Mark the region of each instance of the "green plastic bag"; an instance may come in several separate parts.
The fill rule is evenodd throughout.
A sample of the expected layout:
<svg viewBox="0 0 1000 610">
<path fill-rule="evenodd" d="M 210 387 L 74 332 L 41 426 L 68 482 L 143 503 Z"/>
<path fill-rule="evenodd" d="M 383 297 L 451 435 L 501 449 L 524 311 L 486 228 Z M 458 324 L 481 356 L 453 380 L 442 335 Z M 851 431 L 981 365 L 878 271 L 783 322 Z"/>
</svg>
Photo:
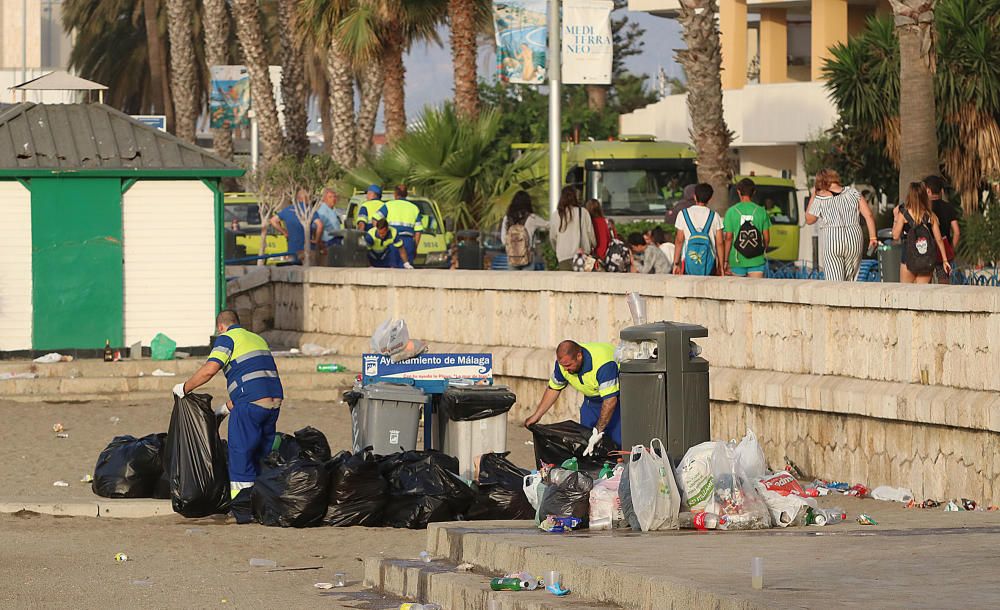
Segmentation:
<svg viewBox="0 0 1000 610">
<path fill-rule="evenodd" d="M 170 360 L 174 359 L 175 349 L 176 351 L 177 343 L 162 333 L 158 333 L 151 342 L 151 355 L 153 360 Z"/>
</svg>

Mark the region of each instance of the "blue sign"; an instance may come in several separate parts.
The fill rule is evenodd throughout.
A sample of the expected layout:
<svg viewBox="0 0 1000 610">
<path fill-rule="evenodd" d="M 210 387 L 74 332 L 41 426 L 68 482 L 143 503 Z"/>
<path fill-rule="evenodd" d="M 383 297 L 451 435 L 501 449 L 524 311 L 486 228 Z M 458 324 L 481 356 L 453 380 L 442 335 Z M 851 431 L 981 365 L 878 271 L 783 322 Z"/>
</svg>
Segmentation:
<svg viewBox="0 0 1000 610">
<path fill-rule="evenodd" d="M 166 124 L 166 117 L 162 115 L 132 115 L 132 118 L 146 125 L 160 130 L 161 131 L 167 131 Z"/>
<path fill-rule="evenodd" d="M 423 354 L 405 361 L 393 363 L 388 356 L 377 354 L 364 354 L 362 371 L 366 381 L 376 377 L 383 381 L 402 380 L 414 380 L 414 382 L 433 381 L 459 381 L 491 384 L 493 377 L 493 361 L 492 354 L 484 353 L 470 354 Z"/>
</svg>

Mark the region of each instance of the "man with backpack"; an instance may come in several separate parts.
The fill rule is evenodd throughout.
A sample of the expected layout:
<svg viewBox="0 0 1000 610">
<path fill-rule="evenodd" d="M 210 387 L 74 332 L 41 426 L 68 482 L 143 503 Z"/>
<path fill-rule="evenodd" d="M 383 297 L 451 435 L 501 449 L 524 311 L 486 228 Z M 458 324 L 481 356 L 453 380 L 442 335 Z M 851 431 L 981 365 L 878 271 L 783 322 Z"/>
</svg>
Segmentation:
<svg viewBox="0 0 1000 610">
<path fill-rule="evenodd" d="M 754 182 L 748 178 L 743 178 L 735 187 L 740 200 L 727 211 L 724 221 L 725 247 L 724 246 L 726 271 L 731 274 L 743 277 L 763 278 L 767 269 L 767 262 L 764 255 L 769 242 L 770 217 L 765 209 L 752 200 L 756 190 Z"/>
<path fill-rule="evenodd" d="M 707 207 L 714 193 L 713 187 L 706 183 L 698 183 L 694 190 L 694 205 L 683 210 L 676 220 L 675 256 L 673 270 L 674 274 L 699 275 L 705 276 L 714 274 L 722 276 L 723 266 L 722 247 L 723 243 L 721 218 Z"/>
</svg>

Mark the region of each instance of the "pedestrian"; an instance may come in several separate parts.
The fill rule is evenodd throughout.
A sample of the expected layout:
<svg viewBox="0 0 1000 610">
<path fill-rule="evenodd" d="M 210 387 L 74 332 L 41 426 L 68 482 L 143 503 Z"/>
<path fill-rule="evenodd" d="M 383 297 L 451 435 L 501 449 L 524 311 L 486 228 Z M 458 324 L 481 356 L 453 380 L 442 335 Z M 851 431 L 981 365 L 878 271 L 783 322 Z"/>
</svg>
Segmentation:
<svg viewBox="0 0 1000 610">
<path fill-rule="evenodd" d="M 326 261 L 329 246 L 342 241 L 342 237 L 334 233 L 342 229 L 342 221 L 336 209 L 338 197 L 332 188 L 327 187 L 323 190 L 321 204 L 317 210 L 317 230 L 319 234 L 316 245 L 321 261 Z"/>
<path fill-rule="evenodd" d="M 902 261 L 900 269 L 900 283 L 930 284 L 938 257 L 943 261 L 942 265 L 945 273 L 950 274 L 951 268 L 944 245 L 938 219 L 934 213 L 929 199 L 926 186 L 920 182 L 911 182 L 909 188 L 906 200 L 894 210 L 894 221 L 892 229 L 893 240 L 903 240 Z"/>
<path fill-rule="evenodd" d="M 553 243 L 556 253 L 559 270 L 572 270 L 574 257 L 579 253 L 590 253 L 597 242 L 589 215 L 579 204 L 575 188 L 571 186 L 566 186 L 562 190 L 557 208 L 557 212 L 550 220 L 550 239 Z"/>
<path fill-rule="evenodd" d="M 810 225 L 819 223 L 820 249 L 823 260 L 825 279 L 833 281 L 854 281 L 857 277 L 865 244 L 863 231 L 859 221 L 859 215 L 864 218 L 868 231 L 868 246 L 870 250 L 878 245 L 874 216 L 866 199 L 854 187 L 843 187 L 839 173 L 831 169 L 824 169 L 817 174 L 814 181 L 814 190 L 806 211 L 806 223 Z"/>
<path fill-rule="evenodd" d="M 373 184 L 368 186 L 366 193 L 366 199 L 359 207 L 357 215 L 357 229 L 366 232 L 372 228 L 375 220 L 374 216 L 383 205 L 382 199 L 382 190 L 380 186 Z"/>
<path fill-rule="evenodd" d="M 670 274 L 672 270 L 672 264 L 660 248 L 655 245 L 647 243 L 643 235 L 639 233 L 632 233 L 627 236 L 632 256 L 632 266 L 631 271 L 635 273 L 652 274 Z"/>
<path fill-rule="evenodd" d="M 513 197 L 501 224 L 500 236 L 507 255 L 509 268 L 515 270 L 522 270 L 531 268 L 534 264 L 534 256 L 535 234 L 538 229 L 546 227 L 548 223 L 534 212 L 530 195 L 526 191 L 520 190 Z"/>
<path fill-rule="evenodd" d="M 307 189 L 299 188 L 296 192 L 295 201 L 287 206 L 270 219 L 271 225 L 286 237 L 288 252 L 293 260 L 286 264 L 301 265 L 304 259 L 306 244 L 308 240 L 311 256 L 314 242 L 318 241 L 319 233 L 317 229 L 317 217 L 314 213 L 310 221 L 309 240 L 306 239 L 306 231 L 298 216 L 305 216 L 309 206 Z"/>
<path fill-rule="evenodd" d="M 276 433 L 276 425 L 283 400 L 283 389 L 275 362 L 267 343 L 263 338 L 241 327 L 239 318 L 235 311 L 225 310 L 218 314 L 216 321 L 217 338 L 206 362 L 186 381 L 175 386 L 172 393 L 181 398 L 207 383 L 220 371 L 224 371 L 228 388 L 229 400 L 215 410 L 218 415 L 229 414 L 228 435 L 228 466 L 232 504 L 243 508 L 234 512 L 239 522 L 248 522 L 239 515 L 248 515 L 249 494 L 259 472 L 259 462 L 270 452 Z"/>
<path fill-rule="evenodd" d="M 604 215 L 600 201 L 593 198 L 587 201 L 584 206 L 590 216 L 596 241 L 593 253 L 598 260 L 603 261 L 606 259 L 609 245 L 614 236 L 610 225 Z"/>
<path fill-rule="evenodd" d="M 398 268 L 413 269 L 402 241 L 399 237 L 397 230 L 389 225 L 388 221 L 383 217 L 376 221 L 374 226 L 364 235 L 365 241 L 369 249 L 368 253 L 369 261 L 372 267 L 381 268 Z"/>
<path fill-rule="evenodd" d="M 672 263 L 675 257 L 675 244 L 668 237 L 664 229 L 659 225 L 654 227 L 650 230 L 644 233 L 644 238 L 647 244 L 656 245 L 666 255 L 668 260 Z"/>
<path fill-rule="evenodd" d="M 675 254 L 673 269 L 673 274 L 702 275 L 723 274 L 723 253 L 722 220 L 715 212 L 707 207 L 714 193 L 712 186 L 706 183 L 698 183 L 694 189 L 694 205 L 682 210 L 676 221 Z"/>
<path fill-rule="evenodd" d="M 756 192 L 755 182 L 748 178 L 742 178 L 735 187 L 740 200 L 728 210 L 723 220 L 723 229 L 725 238 L 724 257 L 725 271 L 727 275 L 756 278 L 763 278 L 768 267 L 765 255 L 769 243 L 771 222 L 768 212 L 752 200 Z"/>
<path fill-rule="evenodd" d="M 943 199 L 944 189 L 944 181 L 940 176 L 932 175 L 924 179 L 933 212 L 937 216 L 946 254 L 944 258 L 938 256 L 934 275 L 938 283 L 945 284 L 950 284 L 950 273 L 945 273 L 943 264 L 946 259 L 953 268 L 960 239 L 961 232 L 959 223 L 960 213 L 959 208 L 950 202 Z"/>
<path fill-rule="evenodd" d="M 396 262 L 394 266 L 404 266 L 416 260 L 417 250 L 423 229 L 421 212 L 418 206 L 406 199 L 408 193 L 406 185 L 398 185 L 394 192 L 395 198 L 385 203 L 375 215 L 375 219 L 385 218 L 390 226 L 395 229 L 402 244 L 407 256 L 405 260 Z M 392 249 L 392 255 L 396 255 L 397 251 Z"/>
<path fill-rule="evenodd" d="M 619 369 L 614 357 L 614 344 L 600 342 L 580 344 L 570 340 L 564 340 L 557 346 L 555 366 L 547 388 L 533 414 L 524 421 L 525 428 L 535 425 L 555 403 L 566 386 L 570 385 L 585 397 L 580 409 L 580 424 L 592 428 L 592 435 L 584 455 L 589 455 L 600 439 L 606 434 L 621 448 L 621 409 L 619 403 Z"/>
<path fill-rule="evenodd" d="M 665 220 L 668 225 L 674 225 L 682 211 L 695 205 L 694 194 L 696 184 L 688 184 L 683 190 L 682 198 L 676 202 L 674 206 L 665 213 Z"/>
</svg>

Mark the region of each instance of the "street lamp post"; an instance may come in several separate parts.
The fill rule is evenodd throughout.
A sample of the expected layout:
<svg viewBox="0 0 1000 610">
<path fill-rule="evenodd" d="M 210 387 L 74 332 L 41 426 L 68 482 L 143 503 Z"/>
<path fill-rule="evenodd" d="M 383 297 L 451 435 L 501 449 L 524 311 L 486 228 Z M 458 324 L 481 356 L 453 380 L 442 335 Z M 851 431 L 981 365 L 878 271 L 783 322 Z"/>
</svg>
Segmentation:
<svg viewBox="0 0 1000 610">
<path fill-rule="evenodd" d="M 561 189 L 561 110 L 560 106 L 561 96 L 560 86 L 561 56 L 560 5 L 559 0 L 549 0 L 548 7 L 548 70 L 549 92 L 549 205 L 550 219 L 555 217 Z"/>
</svg>

